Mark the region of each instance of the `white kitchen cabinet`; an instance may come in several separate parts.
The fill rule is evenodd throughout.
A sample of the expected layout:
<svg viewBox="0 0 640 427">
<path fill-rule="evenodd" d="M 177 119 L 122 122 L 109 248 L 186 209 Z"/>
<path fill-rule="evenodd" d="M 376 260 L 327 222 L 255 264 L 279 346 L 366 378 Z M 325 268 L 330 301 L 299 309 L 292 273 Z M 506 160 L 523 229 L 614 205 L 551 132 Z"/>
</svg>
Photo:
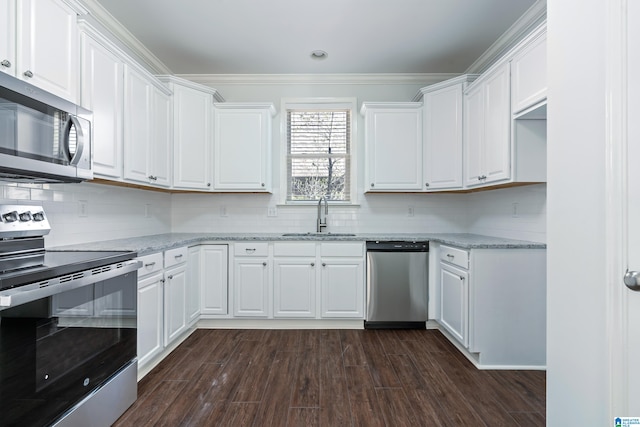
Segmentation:
<svg viewBox="0 0 640 427">
<path fill-rule="evenodd" d="M 77 11 L 61 0 L 6 0 L 1 7 L 0 18 L 3 25 L 3 39 L 0 43 L 0 69 L 47 91 L 76 103 L 78 99 L 78 52 Z"/>
<path fill-rule="evenodd" d="M 219 94 L 213 89 L 203 86 L 172 76 L 160 76 L 159 79 L 165 83 L 173 93 L 172 101 L 173 111 L 173 187 L 177 189 L 198 190 L 211 190 L 213 175 L 213 100 L 222 100 Z"/>
<path fill-rule="evenodd" d="M 224 191 L 238 191 L 271 192 L 271 157 L 272 119 L 276 112 L 275 107 L 270 103 L 214 103 L 214 189 Z"/>
<path fill-rule="evenodd" d="M 509 180 L 511 176 L 511 133 L 510 94 L 510 63 L 505 63 L 478 78 L 465 94 L 464 107 L 464 160 L 465 170 L 464 177 L 466 187 L 480 186 L 492 183 Z"/>
<path fill-rule="evenodd" d="M 270 317 L 269 300 L 271 289 L 270 283 L 271 271 L 271 258 L 269 254 L 269 244 L 265 242 L 243 242 L 234 244 L 233 278 L 234 298 L 234 316 L 241 317 Z"/>
<path fill-rule="evenodd" d="M 440 324 L 448 330 L 464 347 L 468 347 L 468 272 L 441 261 L 440 266 Z"/>
<path fill-rule="evenodd" d="M 201 292 L 201 315 L 228 315 L 228 245 L 201 245 L 201 276 L 200 280 Z"/>
<path fill-rule="evenodd" d="M 512 114 L 517 115 L 532 107 L 537 105 L 546 100 L 547 92 L 547 86 L 546 57 L 547 53 L 546 44 L 546 26 L 538 30 L 529 36 L 529 40 L 511 60 L 511 66 L 512 74 L 511 78 L 512 90 Z"/>
<path fill-rule="evenodd" d="M 365 118 L 365 148 L 366 154 L 365 161 L 366 191 L 418 191 L 423 188 L 422 171 L 423 154 L 422 133 L 422 104 L 415 102 L 391 103 L 367 103 L 362 104 L 361 113 Z"/>
<path fill-rule="evenodd" d="M 422 88 L 424 121 L 423 134 L 424 153 L 423 174 L 425 190 L 446 190 L 459 189 L 463 187 L 463 91 L 467 84 L 475 79 L 476 75 L 465 75 L 442 83 Z"/>
<path fill-rule="evenodd" d="M 125 64 L 124 93 L 124 176 L 126 180 L 147 184 L 168 187 L 171 183 L 171 158 L 169 154 L 172 146 L 170 92 L 159 83 L 154 83 L 154 78 L 131 64 Z"/>
<path fill-rule="evenodd" d="M 164 282 L 164 277 L 162 271 L 143 278 L 139 278 L 138 285 L 138 299 L 137 297 L 138 309 L 137 342 L 138 365 L 140 369 L 143 367 L 164 349 L 163 338 L 164 308 L 163 306 Z"/>
<path fill-rule="evenodd" d="M 275 258 L 273 263 L 274 281 L 274 317 L 293 318 L 316 318 L 316 274 L 315 257 L 309 258 L 301 257 L 299 258 Z"/>
<path fill-rule="evenodd" d="M 202 275 L 201 271 L 203 267 L 202 264 L 202 250 L 200 246 L 188 247 L 187 269 L 186 286 L 186 322 L 188 326 L 190 326 L 196 323 L 201 313 L 201 281 Z"/>
<path fill-rule="evenodd" d="M 89 30 L 87 26 L 81 25 L 82 31 L 80 35 L 81 53 L 81 105 L 93 113 L 92 129 L 93 143 L 93 170 L 95 176 L 115 180 L 121 180 L 123 176 L 123 114 L 124 80 L 124 62 L 118 50 L 108 41 L 94 31 Z"/>
<path fill-rule="evenodd" d="M 450 338 L 456 341 L 468 351 L 468 356 L 480 366 L 490 368 L 544 368 L 546 361 L 546 251 L 542 249 L 516 248 L 512 249 L 490 248 L 473 248 L 469 250 L 433 243 L 432 250 L 436 251 L 439 307 L 438 322 Z"/>
<path fill-rule="evenodd" d="M 173 267 L 165 270 L 165 285 L 164 296 L 165 300 L 164 327 L 164 345 L 167 346 L 188 329 L 186 308 L 187 304 L 187 268 L 185 263 Z"/>
<path fill-rule="evenodd" d="M 360 242 L 322 242 L 320 246 L 320 257 L 321 314 L 322 318 L 364 318 L 365 283 L 364 274 L 364 244 Z"/>
</svg>

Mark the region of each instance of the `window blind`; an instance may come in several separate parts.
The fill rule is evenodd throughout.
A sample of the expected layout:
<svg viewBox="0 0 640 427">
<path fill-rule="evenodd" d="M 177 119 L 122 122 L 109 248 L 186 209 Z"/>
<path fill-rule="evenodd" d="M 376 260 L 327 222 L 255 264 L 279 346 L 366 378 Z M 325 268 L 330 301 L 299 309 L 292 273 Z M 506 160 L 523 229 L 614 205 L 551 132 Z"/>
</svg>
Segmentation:
<svg viewBox="0 0 640 427">
<path fill-rule="evenodd" d="M 317 201 L 322 197 L 334 201 L 350 201 L 351 110 L 346 109 L 338 110 L 287 110 L 287 201 Z"/>
</svg>

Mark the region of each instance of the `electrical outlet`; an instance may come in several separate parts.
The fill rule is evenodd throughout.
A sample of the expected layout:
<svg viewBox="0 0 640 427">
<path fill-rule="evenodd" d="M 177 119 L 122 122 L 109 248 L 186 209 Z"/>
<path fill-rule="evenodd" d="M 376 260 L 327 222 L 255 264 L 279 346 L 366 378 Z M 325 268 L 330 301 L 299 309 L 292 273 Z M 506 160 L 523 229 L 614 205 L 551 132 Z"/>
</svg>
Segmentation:
<svg viewBox="0 0 640 427">
<path fill-rule="evenodd" d="M 220 216 L 222 217 L 226 217 L 228 216 L 227 207 L 225 206 L 221 206 L 220 209 Z"/>
<path fill-rule="evenodd" d="M 512 203 L 512 217 L 517 218 L 515 217 L 519 217 L 518 209 L 518 205 L 520 205 L 516 202 L 517 203 Z"/>
<path fill-rule="evenodd" d="M 79 200 L 78 203 L 78 217 L 88 217 L 88 201 L 84 200 Z"/>
<path fill-rule="evenodd" d="M 413 206 L 409 206 L 408 209 L 408 215 L 409 217 L 413 217 L 414 215 L 414 208 Z"/>
<path fill-rule="evenodd" d="M 277 207 L 275 206 L 269 206 L 267 212 L 267 216 L 270 217 L 277 217 Z"/>
</svg>

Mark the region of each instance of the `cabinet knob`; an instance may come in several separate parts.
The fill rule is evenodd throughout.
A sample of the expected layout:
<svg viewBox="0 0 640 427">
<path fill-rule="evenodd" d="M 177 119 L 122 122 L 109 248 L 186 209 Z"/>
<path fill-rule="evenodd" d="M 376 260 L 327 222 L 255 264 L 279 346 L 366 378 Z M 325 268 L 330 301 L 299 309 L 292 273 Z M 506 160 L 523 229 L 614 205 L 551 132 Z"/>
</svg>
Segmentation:
<svg viewBox="0 0 640 427">
<path fill-rule="evenodd" d="M 429 187 L 429 183 L 427 183 L 429 182 L 425 183 L 425 187 Z"/>
<path fill-rule="evenodd" d="M 371 183 L 370 186 L 372 188 L 375 186 L 374 183 Z"/>
<path fill-rule="evenodd" d="M 322 266 L 325 267 L 326 267 L 326 263 L 322 263 Z"/>
<path fill-rule="evenodd" d="M 261 264 L 266 267 L 268 265 L 266 264 L 268 263 L 264 262 Z"/>
<path fill-rule="evenodd" d="M 4 67 L 9 68 L 11 67 L 11 62 L 9 60 L 5 59 L 0 62 L 0 65 Z"/>
<path fill-rule="evenodd" d="M 28 78 L 32 78 L 33 77 L 33 73 L 29 70 L 28 70 L 24 72 L 23 75 Z"/>
<path fill-rule="evenodd" d="M 265 183 L 261 183 L 261 187 L 265 187 Z"/>
<path fill-rule="evenodd" d="M 173 278 L 173 275 L 169 275 L 167 278 L 170 280 L 174 279 Z"/>
<path fill-rule="evenodd" d="M 207 187 L 211 187 L 211 183 L 207 183 Z"/>
<path fill-rule="evenodd" d="M 316 264 L 312 262 L 310 265 L 312 266 L 310 267 L 314 267 L 315 265 Z"/>
</svg>

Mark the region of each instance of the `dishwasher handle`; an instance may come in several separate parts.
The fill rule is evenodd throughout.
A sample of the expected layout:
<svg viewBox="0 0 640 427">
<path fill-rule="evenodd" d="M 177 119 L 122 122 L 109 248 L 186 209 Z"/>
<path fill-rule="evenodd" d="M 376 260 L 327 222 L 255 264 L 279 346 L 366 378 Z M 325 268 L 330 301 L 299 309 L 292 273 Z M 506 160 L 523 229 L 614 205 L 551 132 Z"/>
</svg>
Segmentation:
<svg viewBox="0 0 640 427">
<path fill-rule="evenodd" d="M 429 241 L 368 241 L 366 244 L 366 250 L 369 252 L 429 252 Z"/>
</svg>

